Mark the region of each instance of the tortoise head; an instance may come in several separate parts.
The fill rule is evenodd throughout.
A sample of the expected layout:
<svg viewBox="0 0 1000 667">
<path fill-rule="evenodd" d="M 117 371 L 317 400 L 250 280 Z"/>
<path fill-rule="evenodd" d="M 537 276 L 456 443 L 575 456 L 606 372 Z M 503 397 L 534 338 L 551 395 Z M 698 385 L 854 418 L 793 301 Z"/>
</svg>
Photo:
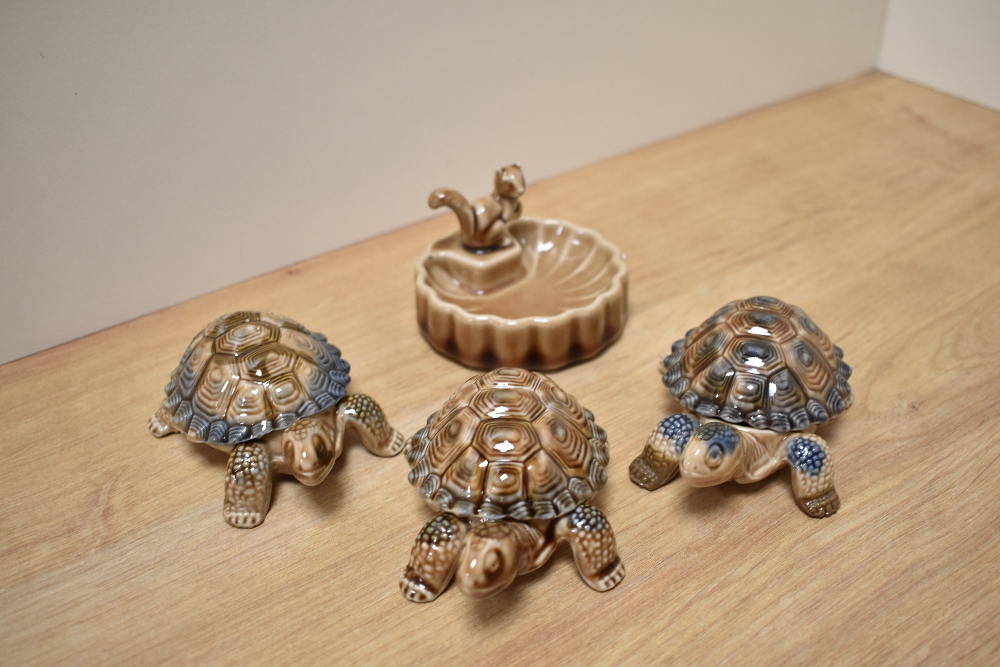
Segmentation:
<svg viewBox="0 0 1000 667">
<path fill-rule="evenodd" d="M 456 575 L 456 581 L 459 588 L 466 596 L 477 599 L 487 597 L 506 589 L 513 581 L 519 569 L 520 556 L 518 539 L 512 527 L 504 520 L 485 522 L 474 527 L 468 535 L 460 558 Z"/>
<path fill-rule="evenodd" d="M 338 443 L 331 428 L 318 417 L 307 417 L 290 425 L 282 435 L 282 454 L 287 471 L 304 485 L 313 486 L 320 484 L 329 474 L 340 452 L 337 447 Z"/>
<path fill-rule="evenodd" d="M 740 472 L 742 461 L 741 449 L 743 444 L 741 433 L 736 429 L 726 424 L 718 422 L 708 422 L 699 427 L 685 446 L 680 465 L 680 471 L 685 480 L 693 486 L 698 487 L 712 486 L 730 480 Z"/>
</svg>

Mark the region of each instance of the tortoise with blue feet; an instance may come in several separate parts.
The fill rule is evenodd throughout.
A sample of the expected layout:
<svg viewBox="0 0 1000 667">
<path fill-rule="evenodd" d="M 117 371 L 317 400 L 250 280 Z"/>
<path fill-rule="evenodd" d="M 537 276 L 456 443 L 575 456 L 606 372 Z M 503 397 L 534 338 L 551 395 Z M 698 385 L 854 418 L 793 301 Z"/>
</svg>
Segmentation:
<svg viewBox="0 0 1000 667">
<path fill-rule="evenodd" d="M 833 463 L 826 442 L 814 433 L 817 425 L 826 424 L 852 404 L 853 396 L 848 380 L 852 369 L 842 360 L 843 354 L 801 309 L 769 296 L 731 302 L 676 343 L 662 364 L 663 382 L 688 412 L 669 415 L 654 428 L 641 455 L 629 467 L 632 482 L 651 491 L 665 484 L 679 474 L 695 487 L 711 486 L 730 480 L 740 483 L 758 482 L 787 464 L 791 466 L 793 493 L 800 507 L 810 516 L 820 518 L 834 514 L 841 504 L 834 486 Z"/>
<path fill-rule="evenodd" d="M 165 388 L 166 398 L 147 426 L 157 438 L 178 431 L 194 442 L 203 443 L 229 453 L 223 512 L 225 520 L 234 527 L 251 528 L 261 524 L 270 506 L 273 473 L 288 473 L 307 486 L 316 486 L 325 479 L 342 451 L 344 436 L 353 430 L 370 451 L 379 456 L 392 456 L 401 452 L 405 439 L 387 423 L 384 413 L 374 400 L 363 394 L 346 395 L 350 366 L 322 334 L 314 333 L 289 318 L 272 313 L 236 312 L 219 317 L 194 336 Z"/>
<path fill-rule="evenodd" d="M 586 502 L 606 484 L 609 453 L 606 432 L 594 422 L 594 416 L 546 376 L 521 369 L 503 368 L 469 379 L 408 442 L 406 456 L 411 469 L 409 480 L 432 507 L 441 512 L 420 530 L 400 582 L 402 593 L 410 601 L 425 602 L 436 599 L 454 577 L 461 591 L 472 598 L 483 598 L 507 588 L 516 576 L 542 567 L 562 541 L 570 544 L 580 576 L 592 588 L 602 592 L 615 586 L 625 576 L 610 523 L 601 511 Z"/>
</svg>

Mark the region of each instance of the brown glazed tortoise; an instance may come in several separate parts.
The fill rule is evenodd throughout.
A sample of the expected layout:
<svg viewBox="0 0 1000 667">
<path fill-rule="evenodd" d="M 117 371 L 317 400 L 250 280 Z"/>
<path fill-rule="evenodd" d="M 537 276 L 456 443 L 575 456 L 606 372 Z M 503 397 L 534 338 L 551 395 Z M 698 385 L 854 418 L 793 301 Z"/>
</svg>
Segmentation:
<svg viewBox="0 0 1000 667">
<path fill-rule="evenodd" d="M 577 401 L 544 375 L 520 369 L 502 368 L 469 379 L 407 443 L 406 457 L 411 467 L 409 479 L 431 506 L 441 512 L 420 531 L 399 583 L 406 598 L 421 603 L 435 599 L 454 577 L 461 591 L 474 599 L 488 596 L 507 588 L 516 576 L 537 569 L 547 561 L 561 541 L 570 543 L 581 578 L 599 592 L 614 587 L 625 574 L 617 552 L 613 531 L 605 515 L 585 502 L 606 484 L 609 453 L 606 433 Z"/>
<path fill-rule="evenodd" d="M 341 452 L 346 431 L 355 431 L 364 445 L 377 456 L 393 456 L 401 451 L 405 439 L 387 423 L 384 413 L 374 400 L 363 394 L 346 395 L 350 366 L 322 334 L 314 333 L 289 318 L 271 313 L 237 312 L 218 317 L 195 336 L 173 372 L 161 408 L 149 419 L 149 432 L 158 437 L 178 431 L 194 442 L 205 443 L 230 454 L 225 488 L 224 519 L 234 527 L 253 528 L 262 522 L 269 508 L 273 473 L 288 473 L 307 486 L 319 485 L 328 475 Z"/>
<path fill-rule="evenodd" d="M 848 382 L 852 370 L 842 359 L 843 354 L 801 309 L 771 297 L 755 297 L 729 303 L 675 344 L 662 365 L 664 383 L 689 413 L 668 415 L 654 429 L 642 454 L 631 463 L 630 476 L 634 483 L 651 491 L 670 481 L 678 472 L 695 487 L 710 486 L 732 479 L 742 484 L 761 480 L 787 464 L 792 467 L 793 493 L 802 510 L 818 519 L 837 512 L 840 502 L 834 486 L 833 465 L 826 442 L 814 433 L 816 425 L 826 423 L 849 407 L 854 397 Z"/>
</svg>

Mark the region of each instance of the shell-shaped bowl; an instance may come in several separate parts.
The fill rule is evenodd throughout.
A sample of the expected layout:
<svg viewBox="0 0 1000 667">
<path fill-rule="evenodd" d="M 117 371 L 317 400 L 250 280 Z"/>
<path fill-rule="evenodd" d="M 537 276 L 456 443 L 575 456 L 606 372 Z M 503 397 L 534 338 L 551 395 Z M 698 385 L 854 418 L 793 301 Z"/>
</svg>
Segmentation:
<svg viewBox="0 0 1000 667">
<path fill-rule="evenodd" d="M 417 262 L 416 295 L 418 323 L 426 339 L 437 351 L 473 368 L 491 368 L 502 366 L 549 370 L 594 356 L 619 337 L 627 318 L 627 269 L 619 251 L 596 232 L 565 221 L 525 217 L 508 224 L 507 229 L 521 247 L 520 274 L 490 290 L 474 290 L 461 280 L 458 268 L 432 248 Z"/>
</svg>

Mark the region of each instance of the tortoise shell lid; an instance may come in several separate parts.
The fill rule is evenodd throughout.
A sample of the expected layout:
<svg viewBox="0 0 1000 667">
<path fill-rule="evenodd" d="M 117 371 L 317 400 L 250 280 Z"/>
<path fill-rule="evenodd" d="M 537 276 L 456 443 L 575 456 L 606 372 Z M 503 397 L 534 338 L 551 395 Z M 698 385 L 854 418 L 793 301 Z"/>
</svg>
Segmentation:
<svg viewBox="0 0 1000 667">
<path fill-rule="evenodd" d="M 854 399 L 848 380 L 852 370 L 842 359 L 843 353 L 801 309 L 772 297 L 759 296 L 729 303 L 673 345 L 671 353 L 662 361 L 663 382 L 684 408 L 704 416 L 781 432 L 803 430 L 814 424 L 825 423 L 846 409 Z"/>
<path fill-rule="evenodd" d="M 333 406 L 346 395 L 350 366 L 341 356 L 338 348 L 328 343 L 322 334 L 312 332 L 290 318 L 271 313 L 241 311 L 222 316 L 210 323 L 193 338 L 165 388 L 166 397 L 162 405 L 175 427 L 192 441 L 233 445 L 285 428 L 293 422 Z"/>
<path fill-rule="evenodd" d="M 407 460 L 411 468 L 409 480 L 433 508 L 465 517 L 492 519 L 507 517 L 520 520 L 554 518 L 570 512 L 604 486 L 607 479 L 606 467 L 609 457 L 606 432 L 595 423 L 593 415 L 545 375 L 520 369 L 502 368 L 469 379 L 407 443 Z"/>
</svg>

